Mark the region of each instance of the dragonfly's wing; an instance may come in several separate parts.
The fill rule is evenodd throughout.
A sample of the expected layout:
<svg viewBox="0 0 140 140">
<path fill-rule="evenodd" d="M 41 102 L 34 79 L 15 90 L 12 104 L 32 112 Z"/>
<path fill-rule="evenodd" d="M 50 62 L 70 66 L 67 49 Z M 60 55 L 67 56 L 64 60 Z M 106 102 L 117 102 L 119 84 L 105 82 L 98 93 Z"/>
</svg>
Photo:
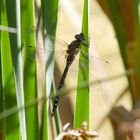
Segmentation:
<svg viewBox="0 0 140 140">
<path fill-rule="evenodd" d="M 28 48 L 27 46 L 28 50 L 30 50 L 34 49 L 33 51 L 35 52 L 31 55 L 30 60 L 32 61 L 36 59 L 40 59 L 45 62 L 46 65 L 48 60 L 49 61 L 51 62 L 54 58 L 54 60 L 59 61 L 59 59 L 61 63 L 65 64 L 66 62 L 66 57 L 67 59 L 66 55 L 66 51 L 64 50 L 65 51 L 60 50 L 62 51 L 56 51 L 51 49 L 47 49 L 42 47 L 36 47 L 35 49 L 33 48 L 28 46 Z"/>
<path fill-rule="evenodd" d="M 92 54 L 91 55 L 91 51 L 89 54 L 86 54 L 88 53 L 83 50 L 81 50 L 81 54 L 82 54 L 86 61 L 86 64 L 84 65 L 88 65 L 88 64 L 96 68 L 97 70 L 97 72 L 104 72 L 105 70 L 110 71 L 110 62 L 104 59 L 99 57 Z"/>
<path fill-rule="evenodd" d="M 89 52 L 89 56 L 86 51 L 81 50 L 81 52 L 83 56 L 85 59 L 84 64 L 83 61 L 79 61 L 80 65 L 80 69 L 81 67 L 84 71 L 85 68 L 85 71 L 88 65 L 89 67 L 89 76 L 90 81 L 94 81 L 96 83 L 96 87 L 94 84 L 94 90 L 96 90 L 96 92 L 100 92 L 100 93 L 104 92 L 104 89 L 106 89 L 104 85 L 105 85 L 102 81 L 102 79 L 107 78 L 110 72 L 111 72 L 111 68 L 110 64 L 107 60 L 103 59 L 98 56 L 96 57 L 95 55 L 91 54 L 90 50 Z"/>
<path fill-rule="evenodd" d="M 45 42 L 49 40 L 53 45 L 54 48 L 55 46 L 55 51 L 58 52 L 56 51 L 60 52 L 64 52 L 64 51 L 66 52 L 68 44 L 69 43 L 67 43 L 64 41 L 53 36 L 43 32 L 41 29 L 38 29 L 38 30 L 33 27 L 31 28 L 27 28 L 26 30 L 27 34 L 29 34 L 33 33 L 33 32 L 37 34 L 37 42 L 41 42 L 42 39 L 43 45 L 41 45 L 37 43 L 38 45 L 35 47 L 38 49 L 43 49 L 46 53 L 46 51 L 50 51 L 50 47 L 49 44 L 48 44 Z M 44 49 L 45 47 L 45 51 Z"/>
<path fill-rule="evenodd" d="M 51 41 L 57 43 L 55 44 L 60 44 L 62 46 L 68 46 L 68 44 L 64 41 L 60 39 L 58 39 L 55 37 L 48 34 L 45 34 L 44 36 L 45 38 L 49 38 Z"/>
<path fill-rule="evenodd" d="M 47 34 L 47 35 L 42 36 L 41 39 L 37 40 L 37 46 L 35 48 L 35 54 L 38 54 L 43 57 L 47 58 L 47 57 L 51 55 L 49 54 L 56 54 L 53 56 L 57 56 L 58 58 L 60 57 L 64 57 L 64 61 L 65 59 L 66 53 L 68 44 L 67 43 L 52 36 Z M 29 49 L 32 49 L 32 47 L 30 46 L 25 46 Z M 34 54 L 32 57 L 31 55 L 32 59 L 35 59 L 36 58 Z"/>
</svg>

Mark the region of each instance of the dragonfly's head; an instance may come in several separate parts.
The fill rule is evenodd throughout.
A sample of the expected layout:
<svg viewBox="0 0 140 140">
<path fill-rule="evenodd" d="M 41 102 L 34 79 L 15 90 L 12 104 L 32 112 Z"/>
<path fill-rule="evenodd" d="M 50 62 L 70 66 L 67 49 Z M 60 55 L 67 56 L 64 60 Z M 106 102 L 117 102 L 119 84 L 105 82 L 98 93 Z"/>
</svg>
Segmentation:
<svg viewBox="0 0 140 140">
<path fill-rule="evenodd" d="M 85 38 L 83 33 L 79 33 L 81 34 L 77 34 L 76 33 L 75 38 L 81 42 L 82 43 L 84 43 L 85 42 Z"/>
</svg>

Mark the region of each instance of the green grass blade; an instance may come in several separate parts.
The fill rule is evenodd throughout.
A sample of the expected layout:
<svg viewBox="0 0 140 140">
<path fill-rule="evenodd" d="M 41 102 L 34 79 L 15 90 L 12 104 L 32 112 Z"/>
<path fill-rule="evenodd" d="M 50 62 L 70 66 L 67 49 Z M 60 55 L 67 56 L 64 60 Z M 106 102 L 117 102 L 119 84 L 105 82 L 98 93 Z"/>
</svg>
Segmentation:
<svg viewBox="0 0 140 140">
<path fill-rule="evenodd" d="M 1 69 L 2 71 L 1 60 L 1 42 L 0 45 L 0 112 L 4 112 L 4 102 L 3 98 L 4 99 L 3 89 L 2 86 L 3 88 L 2 83 L 2 73 Z M 0 139 L 4 139 L 5 135 L 4 137 L 5 123 L 5 119 L 4 121 L 0 121 Z M 0 33 L 0 43 L 1 41 L 1 31 Z"/>
<path fill-rule="evenodd" d="M 0 103 L 2 103 L 4 107 L 4 111 L 12 107 L 13 106 L 17 105 L 16 96 L 16 91 L 14 79 L 14 74 L 12 62 L 12 58 L 11 54 L 10 43 L 9 33 L 7 32 L 1 32 L 1 40 L 0 38 L 1 43 L 0 48 L 1 46 L 1 68 L 2 74 L 1 78 L 2 84 L 3 91 L 2 89 L 3 95 L 2 102 Z M 19 130 L 20 132 L 19 125 L 19 121 L 18 114 L 15 114 L 11 117 L 13 118 L 7 118 L 3 121 L 5 124 L 5 129 L 3 133 L 4 137 L 2 138 L 7 139 L 19 139 L 20 137 L 20 135 Z M 1 24 L 7 26 L 8 23 L 7 18 L 7 14 L 8 12 L 6 10 L 7 3 L 4 3 L 4 1 L 1 1 L 1 7 L 2 7 L 0 12 L 1 16 Z"/>
<path fill-rule="evenodd" d="M 8 18 L 8 25 L 11 27 L 17 27 L 17 34 L 11 34 L 10 37 L 10 41 L 12 53 L 13 66 L 15 79 L 16 94 L 17 98 L 18 107 L 24 106 L 24 99 L 23 82 L 22 64 L 21 53 L 21 36 L 20 19 L 20 1 L 18 0 L 14 1 L 6 1 L 7 6 Z M 25 111 L 23 110 L 19 112 L 20 123 L 20 127 L 22 139 L 24 139 L 26 140 L 26 130 L 25 115 Z"/>
<path fill-rule="evenodd" d="M 34 9 L 34 0 L 21 0 L 21 7 L 23 7 L 21 10 L 21 23 L 22 35 L 21 33 L 22 39 L 21 37 L 23 47 L 24 59 L 24 69 L 23 67 L 24 75 L 24 91 L 25 103 L 32 100 L 37 98 L 37 84 L 36 63 L 35 59 L 30 59 L 32 58 L 30 57 L 35 55 L 35 49 L 36 43 L 35 36 L 35 32 L 33 32 L 33 28 L 35 25 L 34 20 L 35 22 Z M 34 107 L 26 110 L 26 121 L 27 139 L 29 140 L 33 140 L 31 139 L 37 140 L 39 139 L 39 135 L 38 116 L 38 107 L 35 105 Z"/>
<path fill-rule="evenodd" d="M 42 7 L 41 5 L 42 10 L 42 14 L 43 26 L 47 31 L 48 34 L 55 36 L 57 23 L 57 19 L 58 7 L 59 0 L 51 0 L 53 1 L 45 0 L 40 1 L 42 2 Z"/>
<path fill-rule="evenodd" d="M 89 123 L 89 87 L 85 88 L 81 90 L 82 89 L 77 89 L 76 102 L 75 116 L 74 121 L 74 127 L 81 127 L 81 125 L 83 121 L 87 121 L 88 125 Z M 88 43 L 88 28 L 89 24 L 88 20 L 89 16 L 89 0 L 84 0 L 84 7 L 83 16 L 82 27 L 82 31 L 84 34 L 86 38 L 86 43 Z M 89 79 L 89 69 L 87 66 L 86 72 L 84 69 L 84 73 L 80 67 L 79 65 L 78 80 L 78 87 L 80 83 L 84 81 L 88 81 Z M 84 64 L 84 61 L 86 61 L 82 54 L 80 54 L 80 59 Z M 84 48 L 84 45 L 83 48 L 88 54 L 88 48 Z"/>
<path fill-rule="evenodd" d="M 3 91 L 2 80 L 2 72 L 1 57 L 1 30 L 0 33 L 0 112 L 4 112 L 4 99 L 3 101 L 4 97 Z M 4 134 L 5 130 L 4 132 L 5 128 L 5 119 L 4 121 L 0 121 L 0 139 L 4 139 L 5 138 Z M 2 6 L 2 1 L 0 1 L 0 23 L 1 25 L 1 20 Z"/>
<path fill-rule="evenodd" d="M 55 36 L 56 30 L 57 20 L 58 4 L 58 0 L 51 0 L 53 1 L 47 0 L 43 0 L 41 1 L 42 15 L 43 27 L 44 31 L 51 35 Z M 49 58 L 51 58 L 51 62 L 49 66 L 46 69 L 46 95 L 44 96 L 48 96 L 51 92 L 53 81 L 54 64 L 54 59 L 52 59 L 52 55 L 54 54 L 50 54 Z M 48 117 L 49 111 L 49 101 L 48 99 L 46 103 L 44 103 L 44 107 L 43 122 L 44 122 L 43 125 L 43 138 L 44 140 L 49 139 L 49 121 L 48 123 L 49 115 Z M 49 45 L 46 41 L 46 37 L 45 40 L 45 47 L 49 47 L 52 50 L 54 50 L 54 47 L 51 43 L 53 43 L 52 41 L 50 44 Z M 49 60 L 50 59 L 46 60 L 49 61 Z"/>
</svg>

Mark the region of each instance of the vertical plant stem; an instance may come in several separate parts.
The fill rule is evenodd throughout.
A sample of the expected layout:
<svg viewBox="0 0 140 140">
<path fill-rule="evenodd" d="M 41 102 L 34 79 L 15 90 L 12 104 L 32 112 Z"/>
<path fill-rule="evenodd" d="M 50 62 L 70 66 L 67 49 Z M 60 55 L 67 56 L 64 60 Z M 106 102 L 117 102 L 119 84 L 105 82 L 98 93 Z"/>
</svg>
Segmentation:
<svg viewBox="0 0 140 140">
<path fill-rule="evenodd" d="M 17 48 L 19 51 L 19 53 L 17 55 L 17 63 L 15 68 L 14 66 L 15 70 L 15 72 L 14 70 L 15 74 L 16 89 L 17 97 L 18 107 L 24 106 L 24 97 L 23 82 L 22 64 L 21 53 L 21 27 L 20 23 L 21 25 L 20 20 L 21 20 L 20 13 L 20 0 L 16 0 L 16 15 L 17 31 Z M 21 110 L 23 111 L 19 112 L 20 120 L 20 125 L 21 129 L 22 139 L 25 140 L 27 139 L 26 128 L 25 114 L 25 110 Z"/>
<path fill-rule="evenodd" d="M 74 127 L 81 127 L 83 121 L 86 121 L 89 125 L 89 87 L 85 88 L 81 90 L 82 89 L 77 89 L 76 101 L 76 105 L 74 121 Z M 88 39 L 89 31 L 89 9 L 90 3 L 89 5 L 89 0 L 84 0 L 84 8 L 83 12 L 82 29 L 83 34 L 84 32 L 85 38 L 85 43 L 87 44 L 89 43 Z M 82 69 L 81 70 L 79 65 L 78 80 L 78 87 L 80 83 L 84 81 L 88 81 L 89 79 L 89 67 L 87 67 L 86 71 L 83 72 Z M 80 59 L 81 61 L 86 62 L 85 58 L 83 56 L 81 52 L 80 55 Z M 88 49 L 89 48 L 87 48 L 83 46 L 84 51 L 86 51 L 88 55 Z"/>
<path fill-rule="evenodd" d="M 24 70 L 23 68 L 24 76 L 24 92 L 25 102 L 31 101 L 33 99 L 37 99 L 37 85 L 36 62 L 36 58 L 32 59 L 31 56 L 35 56 L 35 49 L 36 45 L 35 32 L 33 27 L 35 26 L 35 15 L 34 0 L 21 0 L 21 8 L 22 6 L 21 13 L 21 22 L 22 36 L 22 40 L 24 59 Z M 34 107 L 27 110 L 26 111 L 26 121 L 27 139 L 29 140 L 33 140 L 31 139 L 38 140 L 39 138 L 39 133 L 38 114 L 38 108 L 39 107 L 35 106 Z"/>
</svg>

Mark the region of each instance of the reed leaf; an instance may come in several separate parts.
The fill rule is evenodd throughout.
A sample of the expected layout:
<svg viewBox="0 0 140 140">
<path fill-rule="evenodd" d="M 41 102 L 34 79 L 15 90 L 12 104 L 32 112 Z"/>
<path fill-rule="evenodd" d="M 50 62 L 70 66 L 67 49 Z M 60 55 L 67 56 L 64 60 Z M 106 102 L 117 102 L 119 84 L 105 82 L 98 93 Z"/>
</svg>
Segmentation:
<svg viewBox="0 0 140 140">
<path fill-rule="evenodd" d="M 51 35 L 55 36 L 56 30 L 57 20 L 58 4 L 58 0 L 51 0 L 53 1 L 46 0 L 42 0 L 41 3 L 42 19 L 43 25 L 43 29 L 44 33 L 47 33 Z M 49 64 L 46 67 L 46 95 L 44 96 L 48 97 L 50 95 L 51 91 L 52 90 L 54 86 L 52 86 L 53 82 L 54 62 L 53 53 L 50 53 L 46 61 L 46 64 Z M 43 114 L 43 123 L 42 136 L 44 140 L 49 139 L 50 135 L 49 137 L 49 100 L 46 100 L 48 101 L 44 103 Z M 44 38 L 45 42 L 45 48 L 48 47 L 54 52 L 54 47 L 53 43 L 55 42 L 47 42 L 47 38 Z M 60 132 L 58 122 L 58 118 L 56 114 L 55 118 L 57 134 L 58 133 Z"/>
<path fill-rule="evenodd" d="M 37 98 L 37 86 L 36 61 L 31 59 L 32 58 L 30 57 L 35 55 L 35 50 L 36 42 L 34 29 L 35 23 L 34 23 L 35 21 L 34 0 L 29 0 L 31 1 L 25 0 L 21 0 L 21 33 L 22 39 L 21 37 L 23 47 L 24 61 L 24 69 L 23 67 L 24 75 L 24 92 L 25 102 L 31 101 L 33 99 Z M 39 138 L 39 134 L 38 115 L 38 108 L 39 107 L 35 106 L 34 107 L 27 110 L 26 111 L 26 122 L 27 138 L 28 140 L 35 139 L 33 140 L 38 140 Z"/>
<path fill-rule="evenodd" d="M 76 101 L 76 105 L 74 121 L 74 127 L 81 127 L 82 122 L 85 121 L 89 124 L 89 88 L 87 85 L 87 88 L 82 89 L 82 90 L 77 88 Z M 88 44 L 89 42 L 88 38 L 89 32 L 89 0 L 84 0 L 84 8 L 83 12 L 82 29 L 82 33 L 84 33 L 85 37 L 85 43 Z M 89 67 L 86 67 L 87 69 L 83 71 L 82 72 L 82 68 L 81 70 L 79 65 L 78 80 L 78 87 L 80 83 L 84 81 L 88 81 L 89 79 Z M 82 54 L 81 52 L 80 54 L 80 59 L 83 63 L 86 62 L 84 63 L 88 62 L 84 59 L 86 59 Z M 84 46 L 82 46 L 85 52 L 86 51 L 87 53 L 88 55 L 88 48 L 87 48 Z"/>
<path fill-rule="evenodd" d="M 1 32 L 1 37 L 0 41 L 1 41 L 0 47 L 1 51 L 1 77 L 0 77 L 2 82 L 1 85 L 2 83 L 1 101 L 2 109 L 0 109 L 4 112 L 13 106 L 17 106 L 16 92 L 16 88 L 14 76 L 13 65 L 11 53 L 10 35 L 8 32 L 2 31 Z M 12 118 L 7 118 L 2 122 L 4 125 L 3 134 L 1 135 L 3 139 L 19 139 L 21 136 L 19 132 L 20 132 L 19 125 L 19 119 L 18 114 L 14 114 Z M 1 1 L 1 9 L 0 13 L 1 17 L 1 24 L 5 26 L 6 26 L 9 24 L 9 20 L 7 20 L 9 15 L 8 11 L 7 9 L 9 8 L 7 2 Z"/>
</svg>

